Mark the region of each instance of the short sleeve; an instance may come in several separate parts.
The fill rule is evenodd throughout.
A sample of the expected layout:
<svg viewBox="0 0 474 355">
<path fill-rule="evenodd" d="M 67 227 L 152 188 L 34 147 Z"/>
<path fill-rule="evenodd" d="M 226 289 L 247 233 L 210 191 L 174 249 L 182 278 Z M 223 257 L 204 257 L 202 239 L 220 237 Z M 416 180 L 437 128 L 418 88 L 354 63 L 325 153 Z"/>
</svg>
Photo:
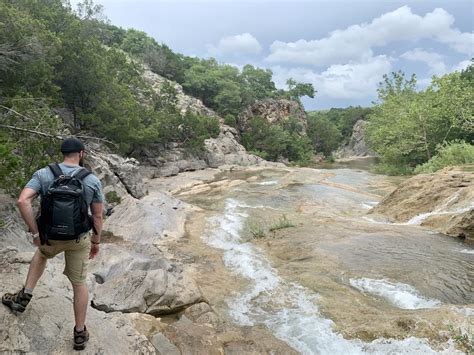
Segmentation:
<svg viewBox="0 0 474 355">
<path fill-rule="evenodd" d="M 94 193 L 93 194 L 92 203 L 101 203 L 105 201 L 105 198 L 102 189 L 101 183 L 99 179 L 95 178 L 94 181 L 95 179 L 93 186 Z"/>
<path fill-rule="evenodd" d="M 25 188 L 29 188 L 34 190 L 35 191 L 39 194 L 41 193 L 41 184 L 40 175 L 39 171 L 36 171 L 33 175 L 29 182 L 26 184 Z"/>
</svg>

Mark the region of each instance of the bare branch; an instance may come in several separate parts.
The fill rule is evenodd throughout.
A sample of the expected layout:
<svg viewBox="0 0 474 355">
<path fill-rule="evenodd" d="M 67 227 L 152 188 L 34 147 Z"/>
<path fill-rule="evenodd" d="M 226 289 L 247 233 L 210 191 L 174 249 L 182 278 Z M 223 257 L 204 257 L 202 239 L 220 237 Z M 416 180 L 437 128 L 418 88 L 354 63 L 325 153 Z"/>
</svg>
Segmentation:
<svg viewBox="0 0 474 355">
<path fill-rule="evenodd" d="M 38 135 L 45 137 L 58 139 L 59 140 L 63 140 L 64 138 L 63 136 L 57 135 L 53 135 L 46 133 L 30 129 L 22 128 L 14 126 L 0 124 L 0 128 L 4 128 L 12 130 L 19 131 L 27 133 L 30 133 Z"/>
<path fill-rule="evenodd" d="M 10 112 L 12 112 L 18 115 L 23 118 L 28 119 L 26 120 L 31 120 L 30 118 L 10 108 L 3 105 L 0 105 L 0 108 L 3 108 Z"/>
</svg>

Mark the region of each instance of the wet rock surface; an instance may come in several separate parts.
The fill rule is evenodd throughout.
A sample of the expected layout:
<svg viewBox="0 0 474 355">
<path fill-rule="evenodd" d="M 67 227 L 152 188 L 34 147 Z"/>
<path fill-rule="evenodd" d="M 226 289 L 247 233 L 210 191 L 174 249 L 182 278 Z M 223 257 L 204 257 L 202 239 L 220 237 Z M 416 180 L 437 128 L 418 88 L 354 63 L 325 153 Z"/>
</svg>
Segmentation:
<svg viewBox="0 0 474 355">
<path fill-rule="evenodd" d="M 456 167 L 445 169 L 432 174 L 423 174 L 415 176 L 405 181 L 395 190 L 381 201 L 370 213 L 381 214 L 393 221 L 419 225 L 450 235 L 474 240 L 474 173 L 465 168 Z"/>
<path fill-rule="evenodd" d="M 207 182 L 189 184 L 187 188 L 173 190 L 176 196 L 200 207 L 187 224 L 187 239 L 177 243 L 175 249 L 188 254 L 196 261 L 193 265 L 198 282 L 213 308 L 244 324 L 249 321 L 268 325 L 273 333 L 283 337 L 298 350 L 309 349 L 316 353 L 401 353 L 405 352 L 432 353 L 443 350 L 456 354 L 448 324 L 452 324 L 466 333 L 472 323 L 472 282 L 473 270 L 470 258 L 472 250 L 466 243 L 431 232 L 416 226 L 378 222 L 366 215 L 370 206 L 377 203 L 387 191 L 393 191 L 399 182 L 387 177 L 349 169 L 323 170 L 285 168 L 261 170 L 254 169 L 226 172 Z M 281 219 L 284 214 L 293 226 L 270 231 Z M 251 227 L 263 229 L 263 236 L 252 237 Z M 366 288 L 357 288 L 362 283 Z"/>
</svg>

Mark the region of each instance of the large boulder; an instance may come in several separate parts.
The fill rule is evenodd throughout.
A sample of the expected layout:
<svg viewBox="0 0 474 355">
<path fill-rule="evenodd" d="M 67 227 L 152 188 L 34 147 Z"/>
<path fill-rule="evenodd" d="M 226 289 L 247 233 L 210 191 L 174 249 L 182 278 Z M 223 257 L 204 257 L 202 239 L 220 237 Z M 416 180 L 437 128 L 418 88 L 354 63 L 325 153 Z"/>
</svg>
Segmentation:
<svg viewBox="0 0 474 355">
<path fill-rule="evenodd" d="M 352 134 L 349 140 L 345 145 L 338 149 L 335 153 L 335 157 L 340 159 L 354 157 L 375 157 L 376 155 L 367 145 L 365 139 L 365 131 L 367 122 L 363 120 L 358 120 L 353 127 Z"/>
<path fill-rule="evenodd" d="M 105 192 L 113 191 L 122 198 L 129 194 L 136 198 L 142 198 L 145 194 L 142 178 L 139 172 L 139 165 L 138 161 L 132 158 L 126 159 L 118 155 L 109 153 L 107 154 L 101 153 L 97 150 L 90 149 L 85 164 L 101 181 Z"/>
<path fill-rule="evenodd" d="M 156 316 L 162 314 L 175 313 L 191 305 L 202 301 L 202 296 L 198 288 L 192 279 L 185 272 L 174 272 L 163 269 L 156 269 L 147 271 L 141 270 L 135 270 L 126 272 L 118 275 L 107 281 L 102 284 L 96 286 L 93 302 L 94 307 L 105 312 L 111 312 L 116 311 L 128 313 L 133 312 L 147 313 Z"/>
<path fill-rule="evenodd" d="M 238 133 L 236 129 L 222 124 L 219 136 L 216 138 L 210 138 L 205 141 L 205 159 L 209 167 L 214 168 L 224 165 L 239 165 L 243 166 L 256 165 L 272 165 L 272 163 L 268 162 L 261 158 L 255 155 L 247 153 L 245 149 L 238 141 Z"/>
<path fill-rule="evenodd" d="M 392 221 L 424 226 L 449 235 L 474 239 L 474 173 L 461 167 L 445 168 L 433 174 L 420 174 L 405 181 L 395 190 L 381 201 L 370 213 L 377 213 L 385 215 Z"/>
</svg>

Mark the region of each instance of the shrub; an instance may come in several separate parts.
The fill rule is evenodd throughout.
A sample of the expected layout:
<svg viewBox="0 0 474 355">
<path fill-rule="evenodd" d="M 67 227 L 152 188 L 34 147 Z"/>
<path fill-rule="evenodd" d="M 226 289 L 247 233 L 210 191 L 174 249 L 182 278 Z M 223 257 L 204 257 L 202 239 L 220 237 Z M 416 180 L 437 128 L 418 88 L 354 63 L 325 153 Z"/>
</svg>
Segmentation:
<svg viewBox="0 0 474 355">
<path fill-rule="evenodd" d="M 224 118 L 224 123 L 229 126 L 236 128 L 237 126 L 237 122 L 235 116 L 231 114 L 227 114 Z"/>
<path fill-rule="evenodd" d="M 281 158 L 286 158 L 291 161 L 299 163 L 303 163 L 308 161 L 312 154 L 312 147 L 308 138 L 300 133 L 292 124 L 287 124 L 279 125 L 270 123 L 262 117 L 254 117 L 249 123 L 248 127 L 242 136 L 242 143 L 246 149 L 265 159 L 275 161 Z"/>
<path fill-rule="evenodd" d="M 116 191 L 110 191 L 105 195 L 107 202 L 111 203 L 115 203 L 119 204 L 121 203 L 121 199 L 118 195 Z"/>
<path fill-rule="evenodd" d="M 437 154 L 434 156 L 427 162 L 416 167 L 415 173 L 432 173 L 443 168 L 448 166 L 468 164 L 474 163 L 474 145 L 461 141 L 455 141 L 438 145 L 437 150 Z"/>
</svg>

